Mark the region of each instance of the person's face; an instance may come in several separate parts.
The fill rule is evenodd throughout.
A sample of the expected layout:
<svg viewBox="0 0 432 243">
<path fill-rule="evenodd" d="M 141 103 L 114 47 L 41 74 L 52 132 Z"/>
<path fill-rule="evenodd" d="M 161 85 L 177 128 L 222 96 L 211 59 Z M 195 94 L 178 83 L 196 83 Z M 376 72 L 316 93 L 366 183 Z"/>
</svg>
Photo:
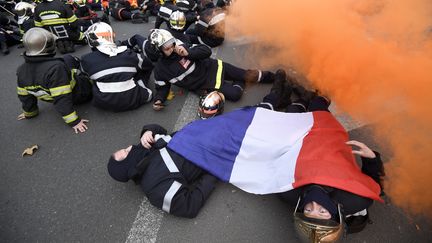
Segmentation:
<svg viewBox="0 0 432 243">
<path fill-rule="evenodd" d="M 328 210 L 319 204 L 314 201 L 313 201 L 309 203 L 307 203 L 304 207 L 304 208 L 303 212 L 306 217 L 320 219 L 330 219 L 331 217 L 331 215 Z"/>
<path fill-rule="evenodd" d="M 113 154 L 113 158 L 117 161 L 121 161 L 125 159 L 128 155 L 132 148 L 132 145 L 128 146 L 127 148 L 121 149 L 117 151 Z"/>
<path fill-rule="evenodd" d="M 168 57 L 169 56 L 172 54 L 175 48 L 175 44 L 173 42 L 173 44 L 166 46 L 162 46 L 162 51 L 164 54 L 164 55 Z"/>
</svg>

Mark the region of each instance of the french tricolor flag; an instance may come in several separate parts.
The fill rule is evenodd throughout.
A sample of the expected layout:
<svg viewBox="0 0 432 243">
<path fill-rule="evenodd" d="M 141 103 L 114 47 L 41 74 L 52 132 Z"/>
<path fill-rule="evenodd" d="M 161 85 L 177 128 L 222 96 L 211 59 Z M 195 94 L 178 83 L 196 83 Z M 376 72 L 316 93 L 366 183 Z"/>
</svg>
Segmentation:
<svg viewBox="0 0 432 243">
<path fill-rule="evenodd" d="M 284 192 L 308 184 L 318 184 L 330 186 L 348 191 L 366 197 L 379 200 L 380 189 L 378 184 L 361 172 L 351 152 L 351 148 L 344 143 L 348 140 L 348 134 L 330 112 L 322 111 L 303 113 L 288 113 L 278 112 L 257 107 L 246 107 L 211 119 L 195 121 L 189 124 L 175 134 L 167 146 L 223 181 L 231 183 L 244 191 L 256 194 L 264 194 Z"/>
</svg>

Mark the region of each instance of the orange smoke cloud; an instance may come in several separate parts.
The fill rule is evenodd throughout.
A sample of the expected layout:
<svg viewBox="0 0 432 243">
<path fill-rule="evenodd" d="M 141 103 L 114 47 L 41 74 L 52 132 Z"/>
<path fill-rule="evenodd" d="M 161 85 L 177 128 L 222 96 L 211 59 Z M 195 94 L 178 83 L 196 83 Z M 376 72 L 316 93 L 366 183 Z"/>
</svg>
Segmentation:
<svg viewBox="0 0 432 243">
<path fill-rule="evenodd" d="M 392 149 L 392 157 L 390 162 L 386 164 L 386 192 L 394 203 L 414 213 L 419 213 L 432 207 L 432 162 L 432 149 L 430 149 L 432 137 L 432 56 L 432 0 L 344 0 L 322 1 L 318 0 L 264 1 L 237 0 L 233 6 L 227 22 L 227 32 L 228 38 L 240 36 L 255 36 L 258 40 L 245 59 L 259 59 L 261 65 L 266 67 L 279 66 L 292 67 L 307 76 L 313 86 L 328 94 L 341 110 L 364 122 L 378 122 L 376 137 L 384 139 Z"/>
</svg>

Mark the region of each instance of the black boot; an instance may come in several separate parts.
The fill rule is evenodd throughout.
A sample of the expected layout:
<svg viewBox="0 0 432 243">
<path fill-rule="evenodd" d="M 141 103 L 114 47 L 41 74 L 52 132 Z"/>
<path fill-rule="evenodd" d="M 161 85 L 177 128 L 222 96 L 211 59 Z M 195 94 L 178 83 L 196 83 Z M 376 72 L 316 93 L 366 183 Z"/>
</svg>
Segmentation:
<svg viewBox="0 0 432 243">
<path fill-rule="evenodd" d="M 143 21 L 146 23 L 150 22 L 149 21 L 150 11 L 146 11 L 143 15 Z"/>
<path fill-rule="evenodd" d="M 290 98 L 292 90 L 290 84 L 286 82 L 286 74 L 284 70 L 280 69 L 279 69 L 274 76 L 274 81 L 271 89 L 269 94 L 264 97 L 262 103 L 268 103 L 272 104 L 273 110 L 279 111 L 283 111 L 291 102 Z"/>
<path fill-rule="evenodd" d="M 275 80 L 275 74 L 269 71 L 263 71 L 261 72 L 262 74 L 259 80 L 258 81 L 258 82 L 263 83 L 273 83 Z M 284 70 L 279 69 L 278 72 L 279 70 L 285 72 Z"/>
<path fill-rule="evenodd" d="M 105 13 L 103 13 L 103 14 L 100 20 L 102 20 L 100 21 L 106 23 L 110 25 L 110 22 L 109 15 L 108 15 Z"/>
<path fill-rule="evenodd" d="M 144 22 L 144 15 L 140 13 L 133 13 L 131 19 L 132 17 L 132 23 L 135 24 L 139 24 Z"/>
<path fill-rule="evenodd" d="M 287 106 L 291 104 L 292 84 L 293 83 L 288 82 L 286 73 L 284 70 L 280 69 L 279 69 L 274 76 L 274 83 L 276 83 L 282 81 L 282 87 L 283 91 L 281 96 L 280 101 L 277 108 L 279 110 L 285 109 Z"/>
<path fill-rule="evenodd" d="M 56 43 L 58 51 L 62 54 L 66 54 L 67 52 L 65 45 L 64 40 L 58 40 Z"/>
<path fill-rule="evenodd" d="M 74 43 L 71 41 L 65 41 L 64 44 L 65 48 L 67 53 L 71 53 L 75 52 Z"/>
<path fill-rule="evenodd" d="M 8 55 L 10 52 L 8 48 L 7 43 L 5 41 L 1 41 L 3 42 L 0 42 L 0 48 L 2 52 L 4 55 Z"/>
<path fill-rule="evenodd" d="M 291 82 L 292 91 L 294 97 L 292 99 L 292 103 L 299 103 L 303 104 L 307 109 L 308 105 L 313 98 L 317 96 L 317 95 L 316 91 L 311 91 L 307 90 L 304 86 L 299 83 L 295 77 L 291 76 L 290 75 L 287 79 L 290 84 Z"/>
</svg>

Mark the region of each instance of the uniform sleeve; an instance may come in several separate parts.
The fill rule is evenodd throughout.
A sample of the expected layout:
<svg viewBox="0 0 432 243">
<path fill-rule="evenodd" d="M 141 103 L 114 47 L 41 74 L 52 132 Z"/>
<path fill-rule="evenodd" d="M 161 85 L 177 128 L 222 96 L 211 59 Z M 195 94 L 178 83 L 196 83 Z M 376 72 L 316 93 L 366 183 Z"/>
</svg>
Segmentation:
<svg viewBox="0 0 432 243">
<path fill-rule="evenodd" d="M 138 68 L 146 72 L 151 72 L 153 70 L 154 66 L 152 61 L 146 56 L 142 53 L 137 53 L 138 61 Z"/>
<path fill-rule="evenodd" d="M 174 181 L 170 189 L 172 189 L 176 185 L 180 186 L 177 192 L 172 199 L 170 204 L 169 213 L 181 217 L 192 218 L 196 217 L 202 207 L 214 189 L 217 182 L 217 178 L 209 174 L 205 174 L 192 184 L 185 186 L 187 185 L 175 184 L 180 182 Z M 169 193 L 170 191 L 166 192 Z"/>
<path fill-rule="evenodd" d="M 35 27 L 41 27 L 43 26 L 41 22 L 42 21 L 40 16 L 40 12 L 41 12 L 37 6 L 36 6 L 34 14 L 34 23 Z"/>
<path fill-rule="evenodd" d="M 199 60 L 203 59 L 208 58 L 210 57 L 212 53 L 211 49 L 207 46 L 202 44 L 197 44 L 199 45 L 192 46 L 192 47 L 188 49 L 189 54 L 187 57 L 192 60 Z"/>
<path fill-rule="evenodd" d="M 53 102 L 56 110 L 61 114 L 63 119 L 68 125 L 73 126 L 77 124 L 81 121 L 73 107 L 72 88 L 70 84 L 68 71 L 65 65 L 55 65 L 48 75 L 49 85 L 49 90 L 53 98 Z"/>
<path fill-rule="evenodd" d="M 153 135 L 157 134 L 161 134 L 165 135 L 167 134 L 167 130 L 161 126 L 157 124 L 147 124 L 149 125 L 144 125 L 141 131 L 140 136 L 141 137 L 147 131 L 152 131 Z"/>
<path fill-rule="evenodd" d="M 148 39 L 143 36 L 138 34 L 136 34 L 134 35 L 126 41 L 122 42 L 122 44 L 126 45 L 130 48 L 134 48 L 132 47 L 137 46 L 141 49 L 144 49 L 143 45 L 146 39 Z"/>
<path fill-rule="evenodd" d="M 163 102 L 165 102 L 168 96 L 171 86 L 171 84 L 167 81 L 161 79 L 163 78 L 159 76 L 157 72 L 154 73 L 155 81 L 155 85 L 156 93 L 154 97 L 154 101 L 159 100 Z"/>
<path fill-rule="evenodd" d="M 77 16 L 73 13 L 72 8 L 68 7 L 69 6 L 64 6 L 65 16 L 69 24 L 73 24 L 78 20 Z"/>
<path fill-rule="evenodd" d="M 163 22 L 164 21 L 163 18 L 158 15 L 157 17 L 156 15 L 155 28 L 155 29 L 159 29 Z"/>
<path fill-rule="evenodd" d="M 142 53 L 143 58 L 145 57 L 149 59 L 150 62 L 155 62 L 157 61 L 159 57 L 158 53 L 155 53 L 147 39 L 144 36 L 137 34 L 127 40 L 122 42 L 123 45 L 127 45 L 130 49 L 135 47 L 139 48 L 141 53 Z M 147 65 L 152 68 L 153 68 L 153 65 Z"/>
<path fill-rule="evenodd" d="M 195 22 L 197 19 L 197 14 L 195 12 L 189 11 L 191 12 L 187 12 L 185 18 L 186 16 L 186 22 L 189 23 Z"/>
<path fill-rule="evenodd" d="M 208 28 L 209 27 L 208 20 L 206 20 L 206 15 L 201 14 L 200 17 L 200 18 L 197 22 L 195 26 L 195 30 L 198 35 L 202 35 Z"/>
<path fill-rule="evenodd" d="M 22 87 L 18 86 L 17 89 L 18 97 L 22 104 L 22 106 L 23 112 L 26 118 L 31 118 L 37 116 L 39 112 L 38 109 L 37 102 L 37 98 L 31 94 L 28 93 L 27 90 Z"/>
<path fill-rule="evenodd" d="M 384 169 L 380 154 L 378 152 L 374 151 L 376 157 L 372 159 L 370 158 L 361 157 L 362 161 L 362 172 L 370 177 L 376 182 L 383 188 L 381 181 L 381 177 L 385 175 Z"/>
</svg>

